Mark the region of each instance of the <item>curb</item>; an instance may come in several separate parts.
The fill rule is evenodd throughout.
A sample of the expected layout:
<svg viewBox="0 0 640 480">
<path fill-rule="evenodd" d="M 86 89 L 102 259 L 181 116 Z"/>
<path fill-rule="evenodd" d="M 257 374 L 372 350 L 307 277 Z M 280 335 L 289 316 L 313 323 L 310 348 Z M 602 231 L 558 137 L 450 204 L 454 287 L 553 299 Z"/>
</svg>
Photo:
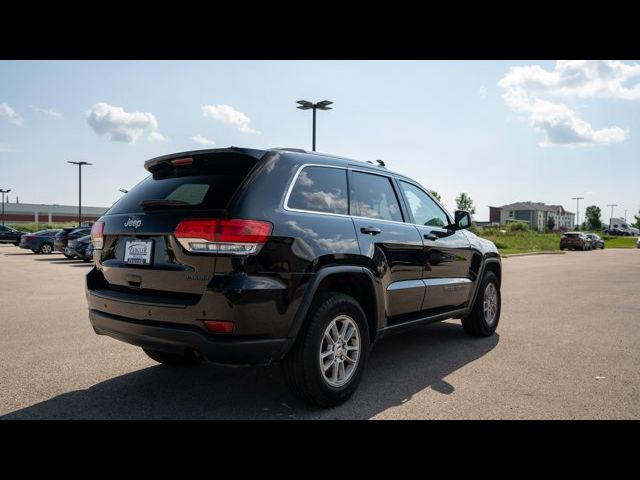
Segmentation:
<svg viewBox="0 0 640 480">
<path fill-rule="evenodd" d="M 554 254 L 564 254 L 567 252 L 561 251 L 542 251 L 538 252 L 529 252 L 525 253 L 509 254 L 502 254 L 501 257 L 504 258 L 514 257 L 525 256 L 539 255 Z"/>
</svg>

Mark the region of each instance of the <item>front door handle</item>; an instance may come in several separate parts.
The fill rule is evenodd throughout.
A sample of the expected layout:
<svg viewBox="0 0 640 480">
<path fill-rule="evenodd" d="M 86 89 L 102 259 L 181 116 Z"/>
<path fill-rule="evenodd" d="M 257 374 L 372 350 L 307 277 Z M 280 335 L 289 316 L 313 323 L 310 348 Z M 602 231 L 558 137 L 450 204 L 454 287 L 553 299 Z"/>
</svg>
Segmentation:
<svg viewBox="0 0 640 480">
<path fill-rule="evenodd" d="M 438 236 L 432 233 L 426 233 L 428 234 L 424 234 L 424 239 L 434 241 L 438 239 Z"/>
<path fill-rule="evenodd" d="M 380 228 L 372 227 L 364 227 L 359 230 L 362 232 L 362 233 L 372 235 L 377 235 L 381 233 L 382 232 Z"/>
</svg>

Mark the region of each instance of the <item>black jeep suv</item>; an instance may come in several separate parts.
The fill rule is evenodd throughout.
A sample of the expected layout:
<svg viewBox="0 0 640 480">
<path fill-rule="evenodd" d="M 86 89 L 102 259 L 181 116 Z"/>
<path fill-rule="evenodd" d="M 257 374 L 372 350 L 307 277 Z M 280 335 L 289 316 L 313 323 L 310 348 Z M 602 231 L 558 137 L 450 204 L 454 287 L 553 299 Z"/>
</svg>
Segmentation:
<svg viewBox="0 0 640 480">
<path fill-rule="evenodd" d="M 386 334 L 450 318 L 460 318 L 466 332 L 474 336 L 492 335 L 500 318 L 501 261 L 495 245 L 469 232 L 470 215 L 458 210 L 453 218 L 422 186 L 407 177 L 369 163 L 294 149 L 256 150 L 232 147 L 179 153 L 148 160 L 144 167 L 152 174 L 127 193 L 92 227 L 95 267 L 87 274 L 86 287 L 90 318 L 94 331 L 141 347 L 152 359 L 167 365 L 189 365 L 201 360 L 232 364 L 251 364 L 281 361 L 287 383 L 298 397 L 325 408 L 345 401 L 358 387 L 372 345 Z"/>
</svg>

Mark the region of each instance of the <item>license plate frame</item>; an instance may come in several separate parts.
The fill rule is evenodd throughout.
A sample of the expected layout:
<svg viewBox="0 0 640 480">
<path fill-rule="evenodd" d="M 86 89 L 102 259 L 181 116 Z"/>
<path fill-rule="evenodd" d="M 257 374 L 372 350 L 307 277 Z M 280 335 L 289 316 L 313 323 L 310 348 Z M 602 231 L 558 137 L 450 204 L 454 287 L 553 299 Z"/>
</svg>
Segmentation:
<svg viewBox="0 0 640 480">
<path fill-rule="evenodd" d="M 153 256 L 154 240 L 125 240 L 124 259 L 124 263 L 128 265 L 147 266 L 151 266 L 153 262 Z"/>
</svg>

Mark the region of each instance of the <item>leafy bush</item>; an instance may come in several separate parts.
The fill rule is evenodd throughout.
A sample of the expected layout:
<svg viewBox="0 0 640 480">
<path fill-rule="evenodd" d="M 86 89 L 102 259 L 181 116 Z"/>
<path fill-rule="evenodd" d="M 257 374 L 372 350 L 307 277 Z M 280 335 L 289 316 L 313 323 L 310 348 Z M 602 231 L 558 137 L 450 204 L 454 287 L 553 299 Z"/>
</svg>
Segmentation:
<svg viewBox="0 0 640 480">
<path fill-rule="evenodd" d="M 507 226 L 507 228 L 508 232 L 529 231 L 529 226 L 527 223 L 523 222 L 510 222 Z"/>
</svg>

